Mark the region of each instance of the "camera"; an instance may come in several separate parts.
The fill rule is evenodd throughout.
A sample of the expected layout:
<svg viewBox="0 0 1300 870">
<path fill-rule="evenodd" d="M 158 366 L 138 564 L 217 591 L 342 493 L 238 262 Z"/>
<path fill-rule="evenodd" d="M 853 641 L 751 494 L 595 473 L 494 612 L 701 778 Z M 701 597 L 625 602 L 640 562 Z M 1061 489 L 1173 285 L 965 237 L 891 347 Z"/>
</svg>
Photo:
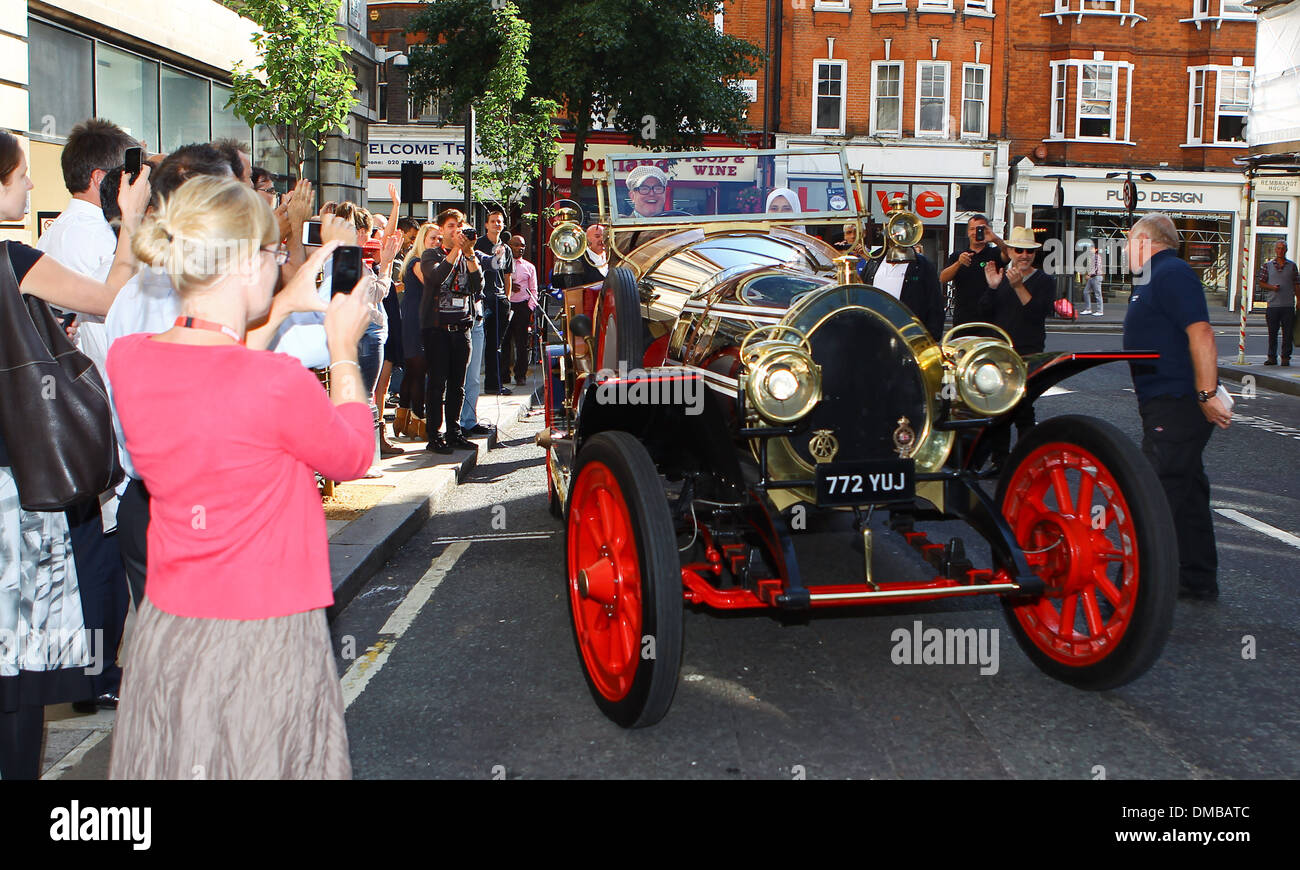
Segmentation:
<svg viewBox="0 0 1300 870">
<path fill-rule="evenodd" d="M 477 233 L 475 229 L 471 227 L 462 230 L 462 234 L 464 238 L 471 241 L 475 241 L 477 237 Z"/>
</svg>

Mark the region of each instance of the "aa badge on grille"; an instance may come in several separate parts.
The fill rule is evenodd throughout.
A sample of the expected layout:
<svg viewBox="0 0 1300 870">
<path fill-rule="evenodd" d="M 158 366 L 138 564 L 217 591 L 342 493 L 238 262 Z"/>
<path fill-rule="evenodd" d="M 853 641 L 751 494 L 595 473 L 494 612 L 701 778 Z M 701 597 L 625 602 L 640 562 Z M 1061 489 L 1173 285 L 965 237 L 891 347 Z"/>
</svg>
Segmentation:
<svg viewBox="0 0 1300 870">
<path fill-rule="evenodd" d="M 898 420 L 898 425 L 893 434 L 893 442 L 895 446 L 895 452 L 902 458 L 910 457 L 915 448 L 915 433 L 911 426 L 908 418 L 904 416 Z"/>
<path fill-rule="evenodd" d="M 815 430 L 807 446 L 811 454 L 819 464 L 832 461 L 838 452 L 839 448 L 838 440 L 830 429 Z"/>
</svg>

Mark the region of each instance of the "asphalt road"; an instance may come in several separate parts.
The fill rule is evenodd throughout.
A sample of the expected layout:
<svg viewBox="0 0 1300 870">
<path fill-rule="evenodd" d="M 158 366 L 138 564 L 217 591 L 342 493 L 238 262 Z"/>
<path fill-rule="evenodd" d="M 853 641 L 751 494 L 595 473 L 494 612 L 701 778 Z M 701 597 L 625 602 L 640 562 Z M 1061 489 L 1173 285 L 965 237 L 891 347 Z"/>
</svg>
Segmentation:
<svg viewBox="0 0 1300 870">
<path fill-rule="evenodd" d="M 687 608 L 682 674 L 672 709 L 658 726 L 626 732 L 604 718 L 589 698 L 572 640 L 564 587 L 563 530 L 548 514 L 541 451 L 531 444 L 537 418 L 514 427 L 440 515 L 433 518 L 346 609 L 332 628 L 349 703 L 347 718 L 356 778 L 1013 778 L 1111 779 L 1300 777 L 1300 708 L 1295 689 L 1300 663 L 1292 595 L 1300 532 L 1300 399 L 1263 392 L 1239 402 L 1237 424 L 1214 435 L 1206 452 L 1215 508 L 1238 513 L 1215 516 L 1222 597 L 1216 604 L 1178 602 L 1173 633 L 1160 660 L 1144 677 L 1118 690 L 1091 694 L 1057 682 L 1035 668 L 1012 639 L 996 600 L 972 600 L 848 610 L 792 626 L 766 615 L 725 615 Z M 1136 440 L 1140 429 L 1126 366 L 1115 363 L 1078 376 L 1039 402 L 1039 417 L 1084 412 L 1111 421 Z M 891 633 L 924 627 L 996 630 L 997 672 L 975 665 L 894 664 Z M 806 578 L 855 570 L 862 558 L 843 535 L 811 530 L 799 543 Z M 884 577 L 929 576 L 919 559 L 884 532 L 878 536 L 875 567 Z M 1119 335 L 1053 333 L 1048 348 L 1107 349 L 1119 347 Z M 948 523 L 927 528 L 936 541 L 964 531 Z M 973 533 L 964 539 L 978 564 L 984 552 Z M 1236 335 L 1225 330 L 1222 347 L 1235 349 Z"/>
</svg>

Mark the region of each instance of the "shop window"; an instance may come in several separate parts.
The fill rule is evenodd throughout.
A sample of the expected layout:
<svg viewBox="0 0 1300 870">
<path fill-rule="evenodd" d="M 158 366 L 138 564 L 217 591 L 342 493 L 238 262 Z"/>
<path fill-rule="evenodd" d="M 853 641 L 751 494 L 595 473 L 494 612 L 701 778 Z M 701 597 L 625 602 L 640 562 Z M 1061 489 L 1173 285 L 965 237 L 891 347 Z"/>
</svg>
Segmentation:
<svg viewBox="0 0 1300 870">
<path fill-rule="evenodd" d="M 1219 69 L 1217 79 L 1216 143 L 1244 143 L 1245 116 L 1250 106 L 1250 93 L 1251 73 L 1250 69 Z"/>
<path fill-rule="evenodd" d="M 214 83 L 211 87 L 211 96 L 212 116 L 211 121 L 212 139 L 232 139 L 246 144 L 250 149 L 249 153 L 253 155 L 252 146 L 252 131 L 247 122 L 235 115 L 233 109 L 226 107 L 233 93 L 230 88 Z"/>
<path fill-rule="evenodd" d="M 28 47 L 29 67 L 29 127 L 32 132 L 48 136 L 66 136 L 77 123 L 94 116 L 92 44 L 90 40 L 32 19 L 29 23 Z"/>
<path fill-rule="evenodd" d="M 845 93 L 844 89 L 846 68 L 846 61 L 820 60 L 814 62 L 813 133 L 843 134 L 845 128 Z"/>
<path fill-rule="evenodd" d="M 871 135 L 894 136 L 901 136 L 901 106 L 903 79 L 902 62 L 878 62 L 872 62 L 873 97 L 870 118 Z"/>
<path fill-rule="evenodd" d="M 111 120 L 132 136 L 152 144 L 159 142 L 159 64 L 139 56 L 101 43 L 96 46 L 95 79 L 97 117 Z"/>
<path fill-rule="evenodd" d="M 967 138 L 987 139 L 988 119 L 988 89 L 989 69 L 987 65 L 965 64 L 963 68 L 963 88 L 961 136 Z"/>
<path fill-rule="evenodd" d="M 170 152 L 186 144 L 211 141 L 211 129 L 209 81 L 163 65 L 161 76 L 161 131 L 159 151 Z"/>
<path fill-rule="evenodd" d="M 917 91 L 917 107 L 916 134 L 920 137 L 948 137 L 948 105 L 949 93 L 948 84 L 949 62 L 918 62 L 917 67 L 918 84 Z"/>
</svg>

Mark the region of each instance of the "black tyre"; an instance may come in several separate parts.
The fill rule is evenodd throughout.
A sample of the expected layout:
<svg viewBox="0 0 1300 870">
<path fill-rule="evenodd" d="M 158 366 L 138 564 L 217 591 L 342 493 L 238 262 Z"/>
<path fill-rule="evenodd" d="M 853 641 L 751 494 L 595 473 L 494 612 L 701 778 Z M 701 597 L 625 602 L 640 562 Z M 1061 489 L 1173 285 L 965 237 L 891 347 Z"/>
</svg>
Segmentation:
<svg viewBox="0 0 1300 870">
<path fill-rule="evenodd" d="M 600 307 L 598 312 L 599 344 L 597 359 L 600 368 L 617 372 L 620 368 L 629 369 L 641 367 L 645 352 L 644 330 L 641 317 L 640 298 L 634 273 L 627 266 L 610 269 L 601 293 Z"/>
<path fill-rule="evenodd" d="M 1175 529 L 1159 478 L 1139 450 L 1117 427 L 1087 416 L 1067 416 L 1049 419 L 1034 428 L 1012 451 L 997 490 L 997 499 L 1032 567 L 1047 584 L 1048 593 L 1036 599 L 1004 599 L 1003 604 L 1012 633 L 1033 662 L 1049 675 L 1081 688 L 1096 690 L 1115 688 L 1141 676 L 1158 658 L 1170 633 L 1177 590 L 1178 560 Z"/>
<path fill-rule="evenodd" d="M 672 520 L 659 476 L 645 448 L 627 432 L 608 432 L 595 435 L 580 450 L 568 499 L 566 530 L 568 592 L 573 635 L 588 687 L 600 711 L 622 727 L 642 727 L 656 723 L 666 714 L 675 692 L 682 653 L 683 622 L 682 585 Z"/>
</svg>

